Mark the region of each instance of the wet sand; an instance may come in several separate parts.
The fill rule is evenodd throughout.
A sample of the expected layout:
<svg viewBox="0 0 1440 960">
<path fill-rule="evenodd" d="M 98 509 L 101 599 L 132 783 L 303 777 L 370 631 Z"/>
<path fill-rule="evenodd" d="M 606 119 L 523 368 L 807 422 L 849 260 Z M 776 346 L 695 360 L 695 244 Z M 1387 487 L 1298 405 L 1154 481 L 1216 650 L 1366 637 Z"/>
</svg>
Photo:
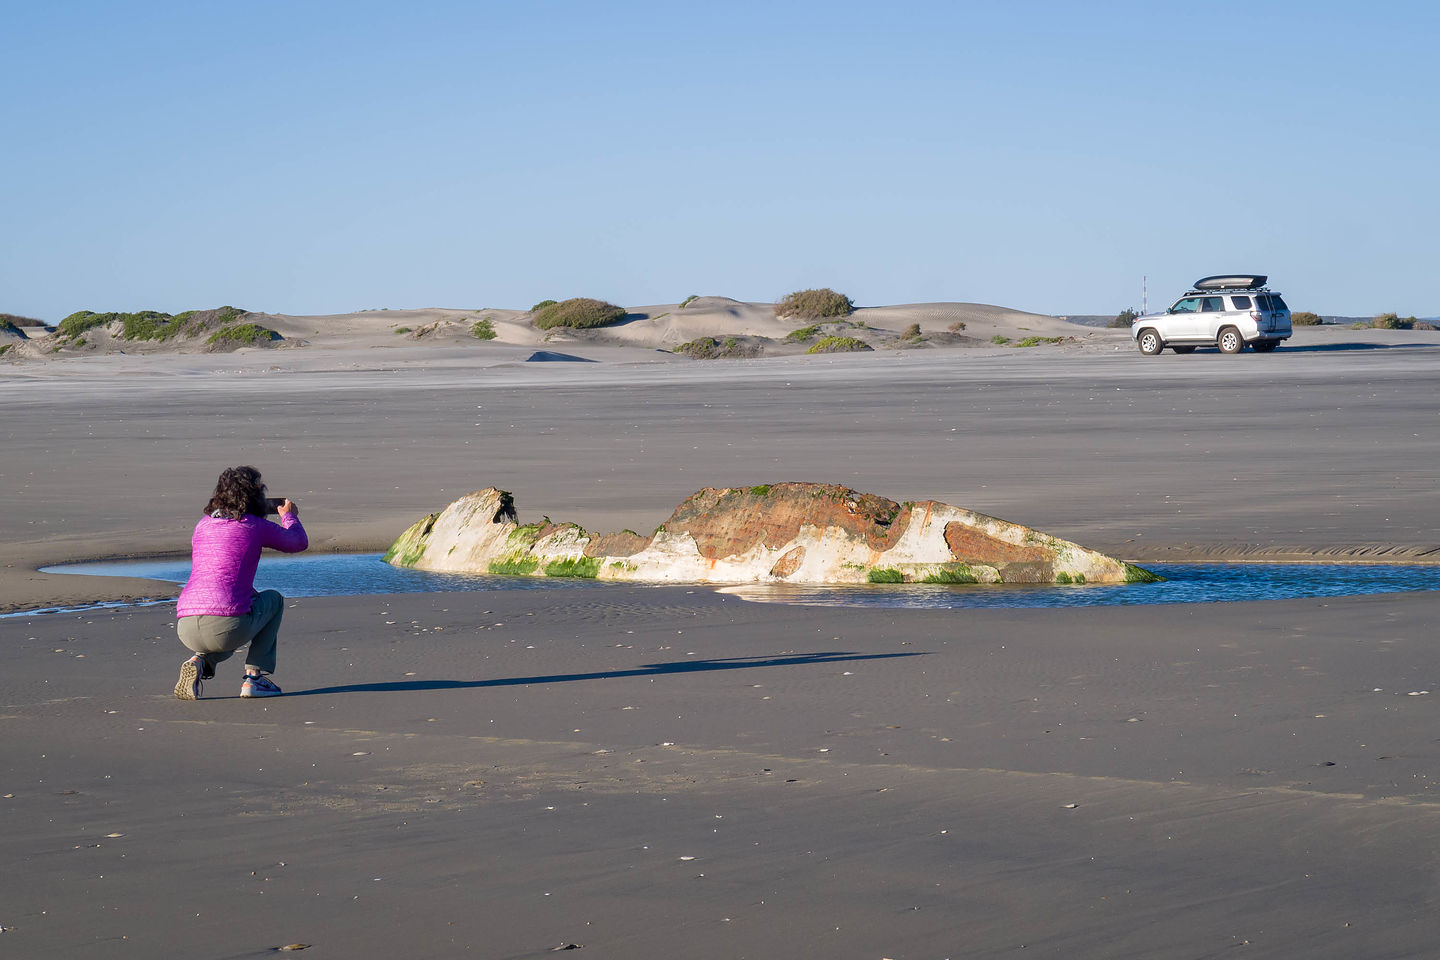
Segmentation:
<svg viewBox="0 0 1440 960">
<path fill-rule="evenodd" d="M 1436 940 L 1436 714 L 1440 675 L 1434 594 L 1210 605 L 1014 611 L 891 611 L 757 605 L 702 589 L 612 586 L 576 591 L 304 599 L 287 609 L 276 700 L 240 701 L 234 660 L 193 704 L 169 696 L 181 657 L 170 606 L 0 619 L 7 660 L 0 688 L 0 944 L 13 956 L 248 956 L 297 942 L 324 956 L 537 957 L 571 943 L 602 957 L 944 957 L 1426 956 Z M 220 466 L 251 461 L 299 504 L 316 548 L 380 547 L 415 518 L 487 483 L 514 490 L 522 520 L 544 513 L 597 527 L 653 527 L 694 488 L 792 479 L 836 481 L 898 499 L 936 496 L 1134 559 L 1337 551 L 1426 557 L 1440 539 L 1434 507 L 1436 447 L 1430 349 L 1380 345 L 1150 360 L 1127 351 L 981 352 L 700 365 L 606 356 L 600 364 L 293 363 L 274 370 L 241 356 L 209 369 L 165 358 L 75 366 L 0 385 L 6 434 L 1 601 L 12 608 L 68 599 L 165 593 L 163 586 L 35 575 L 35 562 L 185 550 L 192 519 Z"/>
</svg>

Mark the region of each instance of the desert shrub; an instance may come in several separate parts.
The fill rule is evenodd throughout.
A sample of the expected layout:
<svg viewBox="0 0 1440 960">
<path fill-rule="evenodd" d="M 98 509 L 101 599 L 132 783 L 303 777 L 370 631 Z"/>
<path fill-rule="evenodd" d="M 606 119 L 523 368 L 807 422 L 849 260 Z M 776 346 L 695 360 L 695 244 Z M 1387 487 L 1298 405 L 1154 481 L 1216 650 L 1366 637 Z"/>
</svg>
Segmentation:
<svg viewBox="0 0 1440 960">
<path fill-rule="evenodd" d="M 0 313 L 0 329 L 26 328 L 45 327 L 46 323 L 42 320 L 13 314 Z"/>
<path fill-rule="evenodd" d="M 997 334 L 992 337 L 990 342 L 995 345 L 1005 345 L 1010 343 L 1010 338 L 999 334 Z"/>
<path fill-rule="evenodd" d="M 1303 311 L 1292 312 L 1291 319 L 1292 325 L 1305 326 L 1321 325 L 1323 321 L 1321 317 L 1311 312 Z"/>
<path fill-rule="evenodd" d="M 1403 318 L 1392 312 L 1380 315 L 1372 319 L 1371 326 L 1376 329 L 1412 329 L 1417 320 L 1414 316 Z"/>
<path fill-rule="evenodd" d="M 19 327 L 7 317 L 0 317 L 0 333 L 8 333 L 16 335 L 20 334 Z"/>
<path fill-rule="evenodd" d="M 572 298 L 564 301 L 546 305 L 534 313 L 533 322 L 536 327 L 543 330 L 557 327 L 582 328 L 593 328 L 617 323 L 625 318 L 626 312 L 624 308 L 600 300 L 589 298 Z"/>
<path fill-rule="evenodd" d="M 958 333 L 963 332 L 966 328 L 965 322 L 961 321 L 954 321 L 947 328 L 948 331 L 952 333 Z"/>
<path fill-rule="evenodd" d="M 402 326 L 394 329 L 394 333 L 398 335 L 405 334 L 411 332 L 412 328 L 406 326 Z"/>
<path fill-rule="evenodd" d="M 807 354 L 817 354 L 843 352 L 869 351 L 874 348 L 855 337 L 827 336 L 822 338 L 807 350 Z"/>
<path fill-rule="evenodd" d="M 1127 307 L 1118 314 L 1106 325 L 1110 328 L 1129 328 L 1134 319 L 1138 317 L 1137 312 L 1132 308 Z"/>
<path fill-rule="evenodd" d="M 177 324 L 171 315 L 155 311 L 148 310 L 117 315 L 123 327 L 120 335 L 123 339 L 130 340 L 163 341 L 175 336 L 184 323 Z"/>
<path fill-rule="evenodd" d="M 818 288 L 792 292 L 775 305 L 774 312 L 777 317 L 792 317 L 811 320 L 834 317 L 842 317 L 850 315 L 854 310 L 854 305 L 850 298 L 829 288 Z"/>
<path fill-rule="evenodd" d="M 678 309 L 683 309 L 700 297 L 697 295 L 689 295 L 678 305 Z"/>
<path fill-rule="evenodd" d="M 901 334 L 902 338 L 918 340 L 921 336 L 921 330 L 920 326 L 917 322 L 911 324 L 904 329 Z"/>
<path fill-rule="evenodd" d="M 744 344 L 737 337 L 729 336 L 722 339 L 707 336 L 697 338 L 674 348 L 673 352 L 685 355 L 695 359 L 719 359 L 739 357 L 752 357 L 758 355 L 758 351 L 755 347 Z"/>
<path fill-rule="evenodd" d="M 1370 325 L 1362 321 L 1357 321 L 1350 324 L 1349 329 L 1367 329 Z"/>
<path fill-rule="evenodd" d="M 115 314 L 98 314 L 88 310 L 81 310 L 73 313 L 61 320 L 58 326 L 59 332 L 65 337 L 75 337 L 92 328 L 106 324 Z"/>
<path fill-rule="evenodd" d="M 1436 325 L 1430 322 L 1417 320 L 1413 325 L 1413 329 L 1419 331 L 1419 330 L 1432 331 L 1437 329 Z"/>
<path fill-rule="evenodd" d="M 252 345 L 271 342 L 283 338 L 276 330 L 253 323 L 223 325 L 206 340 L 209 345 L 231 344 Z"/>
<path fill-rule="evenodd" d="M 1049 337 L 1029 336 L 1015 343 L 1014 346 L 1018 348 L 1034 347 L 1043 343 L 1054 344 L 1060 343 L 1064 338 L 1060 336 Z"/>
<path fill-rule="evenodd" d="M 471 328 L 471 334 L 476 338 L 482 340 L 491 340 L 495 339 L 497 335 L 492 318 L 488 317 L 483 317 L 475 321 Z"/>
<path fill-rule="evenodd" d="M 537 313 L 547 307 L 552 306 L 557 304 L 557 301 L 550 299 L 540 301 L 532 306 L 530 312 L 533 313 Z"/>
<path fill-rule="evenodd" d="M 784 339 L 788 342 L 792 342 L 799 343 L 811 339 L 819 333 L 820 329 L 820 325 L 811 325 L 790 331 Z"/>
</svg>

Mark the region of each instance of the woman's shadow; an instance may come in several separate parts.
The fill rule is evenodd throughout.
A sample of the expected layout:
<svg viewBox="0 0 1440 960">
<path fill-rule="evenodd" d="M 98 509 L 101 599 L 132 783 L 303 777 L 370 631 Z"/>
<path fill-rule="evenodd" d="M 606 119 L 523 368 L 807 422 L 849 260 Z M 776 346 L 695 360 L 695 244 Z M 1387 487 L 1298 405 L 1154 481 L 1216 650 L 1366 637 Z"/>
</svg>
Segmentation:
<svg viewBox="0 0 1440 960">
<path fill-rule="evenodd" d="M 849 652 L 817 652 L 805 654 L 790 654 L 767 657 L 744 657 L 678 661 L 643 665 L 635 669 L 582 673 L 475 680 L 411 680 L 348 684 L 288 692 L 287 697 L 341 693 L 394 692 L 479 688 L 581 681 L 748 668 L 808 665 L 929 655 L 922 652 L 876 654 L 860 654 Z"/>
</svg>

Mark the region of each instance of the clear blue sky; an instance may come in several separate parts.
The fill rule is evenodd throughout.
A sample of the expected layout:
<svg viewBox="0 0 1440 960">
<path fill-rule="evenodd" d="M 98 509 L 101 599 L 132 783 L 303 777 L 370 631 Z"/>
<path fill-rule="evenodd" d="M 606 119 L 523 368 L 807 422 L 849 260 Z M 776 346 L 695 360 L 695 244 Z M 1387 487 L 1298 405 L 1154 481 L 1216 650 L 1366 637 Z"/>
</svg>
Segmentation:
<svg viewBox="0 0 1440 960">
<path fill-rule="evenodd" d="M 1439 4 L 1415 2 L 1126 3 L 1114 2 L 522 2 L 50 2 L 8 5 L 0 29 L 5 79 L 0 91 L 0 310 L 56 320 L 77 309 L 175 311 L 229 304 L 268 312 L 323 313 L 378 307 L 527 307 L 539 299 L 591 295 L 634 307 L 703 293 L 764 301 L 805 286 L 835 286 L 863 305 L 948 300 L 989 302 L 1047 313 L 1110 313 L 1139 304 L 1141 276 L 1149 275 L 1152 308 L 1206 273 L 1267 272 L 1296 308 L 1336 314 L 1440 314 L 1440 175 Z"/>
</svg>

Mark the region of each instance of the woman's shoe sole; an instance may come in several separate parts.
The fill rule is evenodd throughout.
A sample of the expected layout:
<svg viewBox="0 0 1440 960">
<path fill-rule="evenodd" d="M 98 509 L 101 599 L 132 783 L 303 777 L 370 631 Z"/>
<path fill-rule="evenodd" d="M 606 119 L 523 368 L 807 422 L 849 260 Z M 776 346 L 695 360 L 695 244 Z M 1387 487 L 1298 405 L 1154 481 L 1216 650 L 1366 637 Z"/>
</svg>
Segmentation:
<svg viewBox="0 0 1440 960">
<path fill-rule="evenodd" d="M 197 699 L 196 692 L 198 688 L 199 672 L 198 668 L 192 660 L 188 660 L 182 664 L 179 678 L 174 690 L 175 697 L 180 700 L 193 701 Z"/>
</svg>

